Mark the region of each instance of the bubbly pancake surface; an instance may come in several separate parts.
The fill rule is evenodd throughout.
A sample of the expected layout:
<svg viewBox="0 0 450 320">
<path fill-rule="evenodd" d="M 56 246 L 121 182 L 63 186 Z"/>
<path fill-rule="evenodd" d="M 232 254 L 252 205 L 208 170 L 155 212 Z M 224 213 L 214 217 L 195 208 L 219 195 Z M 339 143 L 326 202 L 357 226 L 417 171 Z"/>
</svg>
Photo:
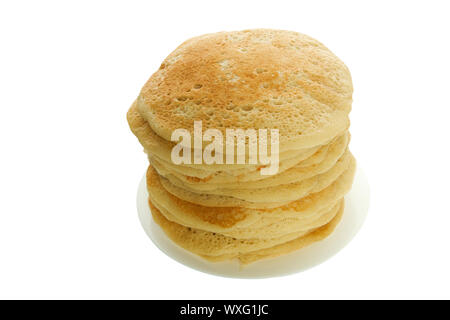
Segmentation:
<svg viewBox="0 0 450 320">
<path fill-rule="evenodd" d="M 321 43 L 303 34 L 287 31 L 258 29 L 235 32 L 224 32 L 200 36 L 186 41 L 166 58 L 158 71 L 154 73 L 142 89 L 137 101 L 138 110 L 158 135 L 169 141 L 174 130 L 180 128 L 188 129 L 193 137 L 193 122 L 201 120 L 205 130 L 209 128 L 218 129 L 225 135 L 227 128 L 258 129 L 276 128 L 280 130 L 280 150 L 300 149 L 322 144 L 333 137 L 343 133 L 348 127 L 348 114 L 351 108 L 353 87 L 350 74 L 345 64 L 341 61 Z"/>
</svg>

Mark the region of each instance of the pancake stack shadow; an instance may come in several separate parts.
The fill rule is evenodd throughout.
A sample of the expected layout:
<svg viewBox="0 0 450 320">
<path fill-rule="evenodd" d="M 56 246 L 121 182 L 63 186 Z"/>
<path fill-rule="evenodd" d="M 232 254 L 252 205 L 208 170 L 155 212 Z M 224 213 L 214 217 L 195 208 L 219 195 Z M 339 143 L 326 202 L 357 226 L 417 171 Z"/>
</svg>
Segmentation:
<svg viewBox="0 0 450 320">
<path fill-rule="evenodd" d="M 335 229 L 344 212 L 344 197 L 351 187 L 357 163 L 349 150 L 350 135 L 348 131 L 353 89 L 350 74 L 346 66 L 321 43 L 307 36 L 295 32 L 258 29 L 235 32 L 224 32 L 197 37 L 186 41 L 166 58 L 157 72 L 150 78 L 129 110 L 127 116 L 130 127 L 144 148 L 150 161 L 147 176 L 149 203 L 154 220 L 174 242 L 189 251 L 210 261 L 237 259 L 244 264 L 289 253 L 326 238 Z M 278 129 L 280 138 L 278 171 L 273 175 L 262 175 L 261 171 L 267 164 L 255 163 L 233 164 L 197 164 L 189 163 L 175 164 L 172 158 L 172 151 L 177 142 L 170 139 L 174 130 L 182 128 L 194 135 L 194 121 L 202 121 L 203 129 L 216 129 L 226 135 L 226 129 Z"/>
</svg>

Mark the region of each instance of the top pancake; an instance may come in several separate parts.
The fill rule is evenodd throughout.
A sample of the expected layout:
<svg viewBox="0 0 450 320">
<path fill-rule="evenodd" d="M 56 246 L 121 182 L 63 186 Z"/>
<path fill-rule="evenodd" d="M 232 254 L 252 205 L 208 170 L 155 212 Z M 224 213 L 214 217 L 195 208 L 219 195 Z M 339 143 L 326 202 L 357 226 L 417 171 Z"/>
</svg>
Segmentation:
<svg viewBox="0 0 450 320">
<path fill-rule="evenodd" d="M 137 106 L 140 113 L 158 135 L 169 141 L 174 130 L 180 128 L 187 129 L 193 138 L 193 122 L 201 119 L 204 131 L 210 128 L 220 130 L 225 137 L 225 130 L 234 128 L 249 129 L 279 129 L 280 137 L 280 151 L 286 150 L 306 148 L 322 144 L 345 131 L 349 126 L 348 114 L 351 108 L 353 87 L 350 74 L 346 66 L 321 43 L 305 35 L 294 32 L 263 29 L 234 32 L 223 32 L 196 37 L 185 42 L 169 55 L 144 86 L 137 100 Z"/>
</svg>

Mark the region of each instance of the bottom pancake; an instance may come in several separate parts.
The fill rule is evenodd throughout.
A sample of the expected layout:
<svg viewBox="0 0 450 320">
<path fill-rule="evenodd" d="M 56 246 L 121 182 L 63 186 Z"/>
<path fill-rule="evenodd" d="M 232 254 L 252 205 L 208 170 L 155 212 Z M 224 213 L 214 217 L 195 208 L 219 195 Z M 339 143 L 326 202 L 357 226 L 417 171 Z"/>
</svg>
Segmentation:
<svg viewBox="0 0 450 320">
<path fill-rule="evenodd" d="M 326 237 L 332 232 L 339 221 L 343 211 L 344 202 L 342 199 L 340 205 L 336 206 L 333 219 L 323 226 L 310 230 L 290 233 L 277 238 L 265 239 L 238 239 L 218 234 L 187 227 L 180 225 L 165 218 L 163 214 L 149 201 L 149 203 L 154 220 L 163 230 L 170 239 L 185 249 L 206 259 L 212 261 L 220 261 L 238 258 L 242 264 L 247 264 L 265 258 L 274 257 L 297 250 Z"/>
</svg>

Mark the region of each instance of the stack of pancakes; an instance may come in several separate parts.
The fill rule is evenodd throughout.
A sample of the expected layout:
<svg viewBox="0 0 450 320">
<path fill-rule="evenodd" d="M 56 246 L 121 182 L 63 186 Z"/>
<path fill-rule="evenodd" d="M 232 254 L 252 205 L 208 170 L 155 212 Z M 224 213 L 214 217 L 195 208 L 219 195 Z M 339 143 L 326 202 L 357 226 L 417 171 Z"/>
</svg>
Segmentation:
<svg viewBox="0 0 450 320">
<path fill-rule="evenodd" d="M 342 216 L 344 207 L 344 195 L 350 190 L 355 170 L 355 161 L 348 148 L 350 137 L 348 131 L 353 89 L 350 74 L 346 66 L 320 42 L 299 33 L 284 31 L 260 29 L 235 32 L 224 32 L 196 37 L 185 42 L 167 57 L 159 69 L 148 81 L 128 112 L 129 125 L 148 155 L 151 164 L 147 173 L 147 185 L 152 216 L 171 240 L 182 247 L 213 262 L 237 258 L 243 264 L 291 252 L 328 236 L 335 228 Z M 275 175 L 263 175 L 260 170 L 268 164 L 194 163 L 174 164 L 170 153 L 178 141 L 170 141 L 175 129 L 186 129 L 194 138 L 194 121 L 202 121 L 203 130 L 216 129 L 226 135 L 226 129 L 279 129 L 279 169 Z M 203 141 L 203 149 L 209 144 Z"/>
</svg>

